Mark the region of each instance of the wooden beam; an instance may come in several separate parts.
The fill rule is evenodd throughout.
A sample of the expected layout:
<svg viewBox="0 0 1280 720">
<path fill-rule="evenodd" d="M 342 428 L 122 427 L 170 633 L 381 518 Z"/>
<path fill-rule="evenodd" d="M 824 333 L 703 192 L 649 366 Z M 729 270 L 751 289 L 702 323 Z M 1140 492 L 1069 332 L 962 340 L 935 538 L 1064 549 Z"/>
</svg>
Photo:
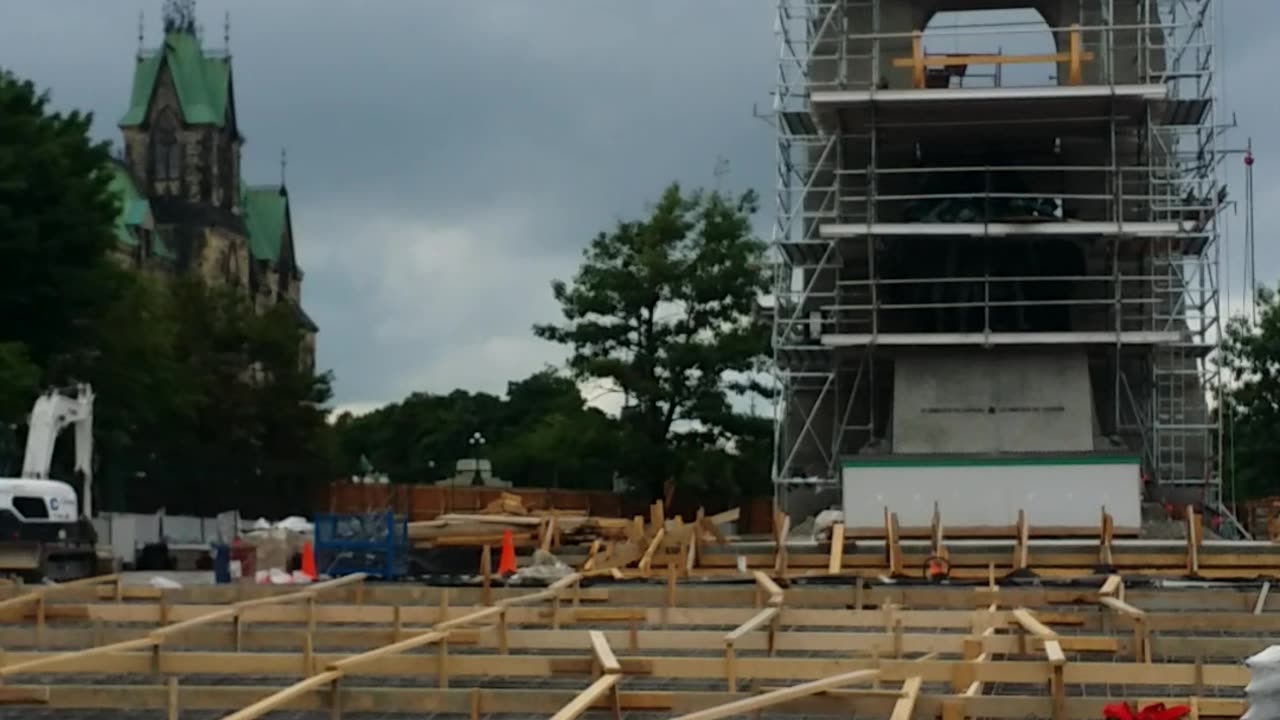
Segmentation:
<svg viewBox="0 0 1280 720">
<path fill-rule="evenodd" d="M 1142 610 L 1137 608 L 1115 597 L 1104 596 L 1099 598 L 1099 604 L 1103 605 L 1117 612 L 1133 618 L 1144 618 L 1147 614 Z"/>
<path fill-rule="evenodd" d="M 243 709 L 225 716 L 222 720 L 256 720 L 273 711 L 314 690 L 336 682 L 341 678 L 341 673 L 337 671 L 329 671 L 312 676 L 280 690 L 257 702 Z"/>
<path fill-rule="evenodd" d="M 775 581 L 762 571 L 754 571 L 753 576 L 755 581 L 768 598 L 768 602 L 773 605 L 780 605 L 784 600 L 785 595 L 781 587 L 777 585 Z"/>
<path fill-rule="evenodd" d="M 1052 630 L 1038 620 L 1031 611 L 1025 608 L 1018 608 L 1013 611 L 1012 616 L 1025 632 L 1042 639 L 1057 639 L 1058 635 Z"/>
<path fill-rule="evenodd" d="M 637 568 L 647 576 L 650 571 L 653 558 L 665 535 L 665 529 L 660 527 L 654 535 L 641 558 Z M 657 512 L 661 513 L 660 501 L 654 505 L 657 506 Z"/>
<path fill-rule="evenodd" d="M 736 644 L 742 637 L 770 622 L 779 614 L 780 609 L 777 605 L 765 608 L 744 622 L 724 636 L 725 643 L 732 643 Z"/>
<path fill-rule="evenodd" d="M 895 704 L 890 720 L 911 720 L 920 692 L 923 679 L 919 676 L 914 676 L 907 679 L 903 684 L 902 695 Z"/>
<path fill-rule="evenodd" d="M 432 644 L 446 639 L 449 633 L 434 630 L 418 634 L 409 638 L 330 663 L 327 669 L 331 671 L 338 671 L 344 674 L 352 672 L 362 665 L 366 665 L 382 658 L 403 653 L 410 650 Z"/>
<path fill-rule="evenodd" d="M 844 523 L 835 523 L 832 527 L 831 543 L 830 554 L 828 564 L 828 573 L 833 575 L 838 574 L 841 570 L 843 559 L 845 527 Z"/>
<path fill-rule="evenodd" d="M 1119 574 L 1114 574 L 1109 576 L 1100 589 L 1098 593 L 1102 596 L 1108 596 L 1117 597 L 1123 586 L 1123 579 Z"/>
<path fill-rule="evenodd" d="M 1099 556 L 1099 563 L 1103 566 L 1108 568 L 1112 567 L 1114 563 L 1112 546 L 1114 534 L 1114 522 L 1112 517 L 1107 511 L 1105 506 L 1102 507 L 1102 519 L 1100 531 Z"/>
<path fill-rule="evenodd" d="M 150 636 L 90 648 L 36 658 L 0 667 L 0 678 L 16 675 L 27 674 L 37 670 L 54 668 L 59 665 L 72 664 L 93 656 L 128 652 L 134 650 L 153 647 L 159 642 Z"/>
<path fill-rule="evenodd" d="M 608 674 L 600 677 L 571 701 L 552 716 L 552 720 L 573 720 L 583 714 L 596 702 L 607 693 L 614 689 L 621 676 L 617 674 Z"/>
<path fill-rule="evenodd" d="M 847 685 L 870 681 L 879 676 L 880 670 L 859 670 L 801 684 L 680 716 L 673 720 L 717 720 L 750 713 L 790 701 Z"/>
<path fill-rule="evenodd" d="M 615 674 L 621 672 L 621 667 L 609 644 L 607 639 L 601 631 L 591 630 L 589 636 L 593 652 L 602 672 L 606 674 Z"/>
<path fill-rule="evenodd" d="M 1051 665 L 1062 665 L 1066 663 L 1066 658 L 1059 640 L 1046 640 L 1044 643 L 1044 649 L 1046 658 Z"/>
</svg>

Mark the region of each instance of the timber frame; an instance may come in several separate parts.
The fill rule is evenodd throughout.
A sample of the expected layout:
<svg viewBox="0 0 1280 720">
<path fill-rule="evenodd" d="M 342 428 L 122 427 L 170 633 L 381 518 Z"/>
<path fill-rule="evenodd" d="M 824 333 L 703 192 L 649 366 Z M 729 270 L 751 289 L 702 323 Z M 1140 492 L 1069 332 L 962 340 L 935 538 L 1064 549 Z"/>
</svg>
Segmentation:
<svg viewBox="0 0 1280 720">
<path fill-rule="evenodd" d="M 630 583 L 574 573 L 546 588 L 448 587 L 368 583 L 358 575 L 308 587 L 196 586 L 173 590 L 127 586 L 114 576 L 28 592 L 17 587 L 0 603 L 1 701 L 72 719 L 84 710 L 151 709 L 173 719 L 195 710 L 248 720 L 279 710 L 327 711 L 333 719 L 368 712 L 455 716 L 620 717 L 625 711 L 701 720 L 745 715 L 913 718 L 1098 718 L 1106 702 L 1186 704 L 1193 718 L 1240 717 L 1249 675 L 1239 660 L 1266 647 L 1280 632 L 1280 606 L 1267 583 L 1216 583 L 1211 587 L 1171 588 L 1114 573 L 1068 584 L 913 584 L 838 577 L 814 580 L 758 569 L 721 582 L 678 581 L 673 571 Z"/>
</svg>

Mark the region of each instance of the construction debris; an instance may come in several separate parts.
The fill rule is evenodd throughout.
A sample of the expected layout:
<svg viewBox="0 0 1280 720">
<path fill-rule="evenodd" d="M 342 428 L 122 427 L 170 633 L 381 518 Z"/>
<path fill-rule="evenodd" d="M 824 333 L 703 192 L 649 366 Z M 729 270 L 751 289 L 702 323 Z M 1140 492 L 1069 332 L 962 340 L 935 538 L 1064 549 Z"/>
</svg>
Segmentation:
<svg viewBox="0 0 1280 720">
<path fill-rule="evenodd" d="M 574 571 L 571 567 L 561 561 L 554 554 L 538 549 L 533 554 L 531 564 L 521 568 L 507 580 L 507 584 L 515 586 L 526 585 L 548 585 L 555 581 L 571 575 Z"/>
</svg>

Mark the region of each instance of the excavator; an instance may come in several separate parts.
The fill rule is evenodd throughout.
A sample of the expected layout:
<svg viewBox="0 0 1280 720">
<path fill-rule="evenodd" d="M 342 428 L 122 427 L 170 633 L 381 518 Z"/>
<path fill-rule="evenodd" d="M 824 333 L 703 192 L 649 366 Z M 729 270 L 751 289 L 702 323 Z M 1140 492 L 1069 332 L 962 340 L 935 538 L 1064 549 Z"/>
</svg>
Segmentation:
<svg viewBox="0 0 1280 720">
<path fill-rule="evenodd" d="M 97 570 L 96 533 L 92 524 L 93 391 L 88 385 L 81 384 L 70 387 L 50 389 L 35 400 L 30 417 L 21 477 L 0 477 L 0 573 L 20 576 L 27 581 L 63 581 L 91 576 Z M 83 477 L 83 503 L 78 502 L 74 486 L 49 477 L 57 438 L 66 428 L 73 428 L 75 444 L 75 471 Z"/>
</svg>

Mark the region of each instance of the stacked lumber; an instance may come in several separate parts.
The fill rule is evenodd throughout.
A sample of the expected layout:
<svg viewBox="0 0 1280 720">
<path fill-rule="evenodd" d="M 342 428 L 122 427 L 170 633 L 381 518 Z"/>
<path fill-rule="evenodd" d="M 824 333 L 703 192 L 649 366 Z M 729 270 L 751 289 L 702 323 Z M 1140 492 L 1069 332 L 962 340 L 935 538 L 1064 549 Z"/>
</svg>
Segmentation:
<svg viewBox="0 0 1280 720">
<path fill-rule="evenodd" d="M 478 514 L 455 514 L 442 515 L 431 521 L 417 521 L 408 523 L 408 534 L 410 542 L 416 547 L 437 547 L 497 545 L 501 543 L 505 531 L 510 530 L 516 546 L 527 546 L 536 541 L 539 527 L 545 522 L 540 518 L 517 515 Z"/>
<path fill-rule="evenodd" d="M 625 529 L 625 539 L 609 540 L 602 538 L 592 542 L 589 553 L 580 570 L 585 575 L 611 575 L 616 578 L 628 576 L 649 577 L 656 568 L 665 568 L 668 575 L 688 576 L 697 566 L 702 546 L 707 543 L 725 544 L 729 541 L 719 526 L 739 519 L 739 508 L 709 516 L 700 509 L 694 521 L 687 524 L 680 516 L 670 520 L 665 518 L 663 504 L 660 499 L 651 506 L 649 522 L 637 515 Z"/>
</svg>

